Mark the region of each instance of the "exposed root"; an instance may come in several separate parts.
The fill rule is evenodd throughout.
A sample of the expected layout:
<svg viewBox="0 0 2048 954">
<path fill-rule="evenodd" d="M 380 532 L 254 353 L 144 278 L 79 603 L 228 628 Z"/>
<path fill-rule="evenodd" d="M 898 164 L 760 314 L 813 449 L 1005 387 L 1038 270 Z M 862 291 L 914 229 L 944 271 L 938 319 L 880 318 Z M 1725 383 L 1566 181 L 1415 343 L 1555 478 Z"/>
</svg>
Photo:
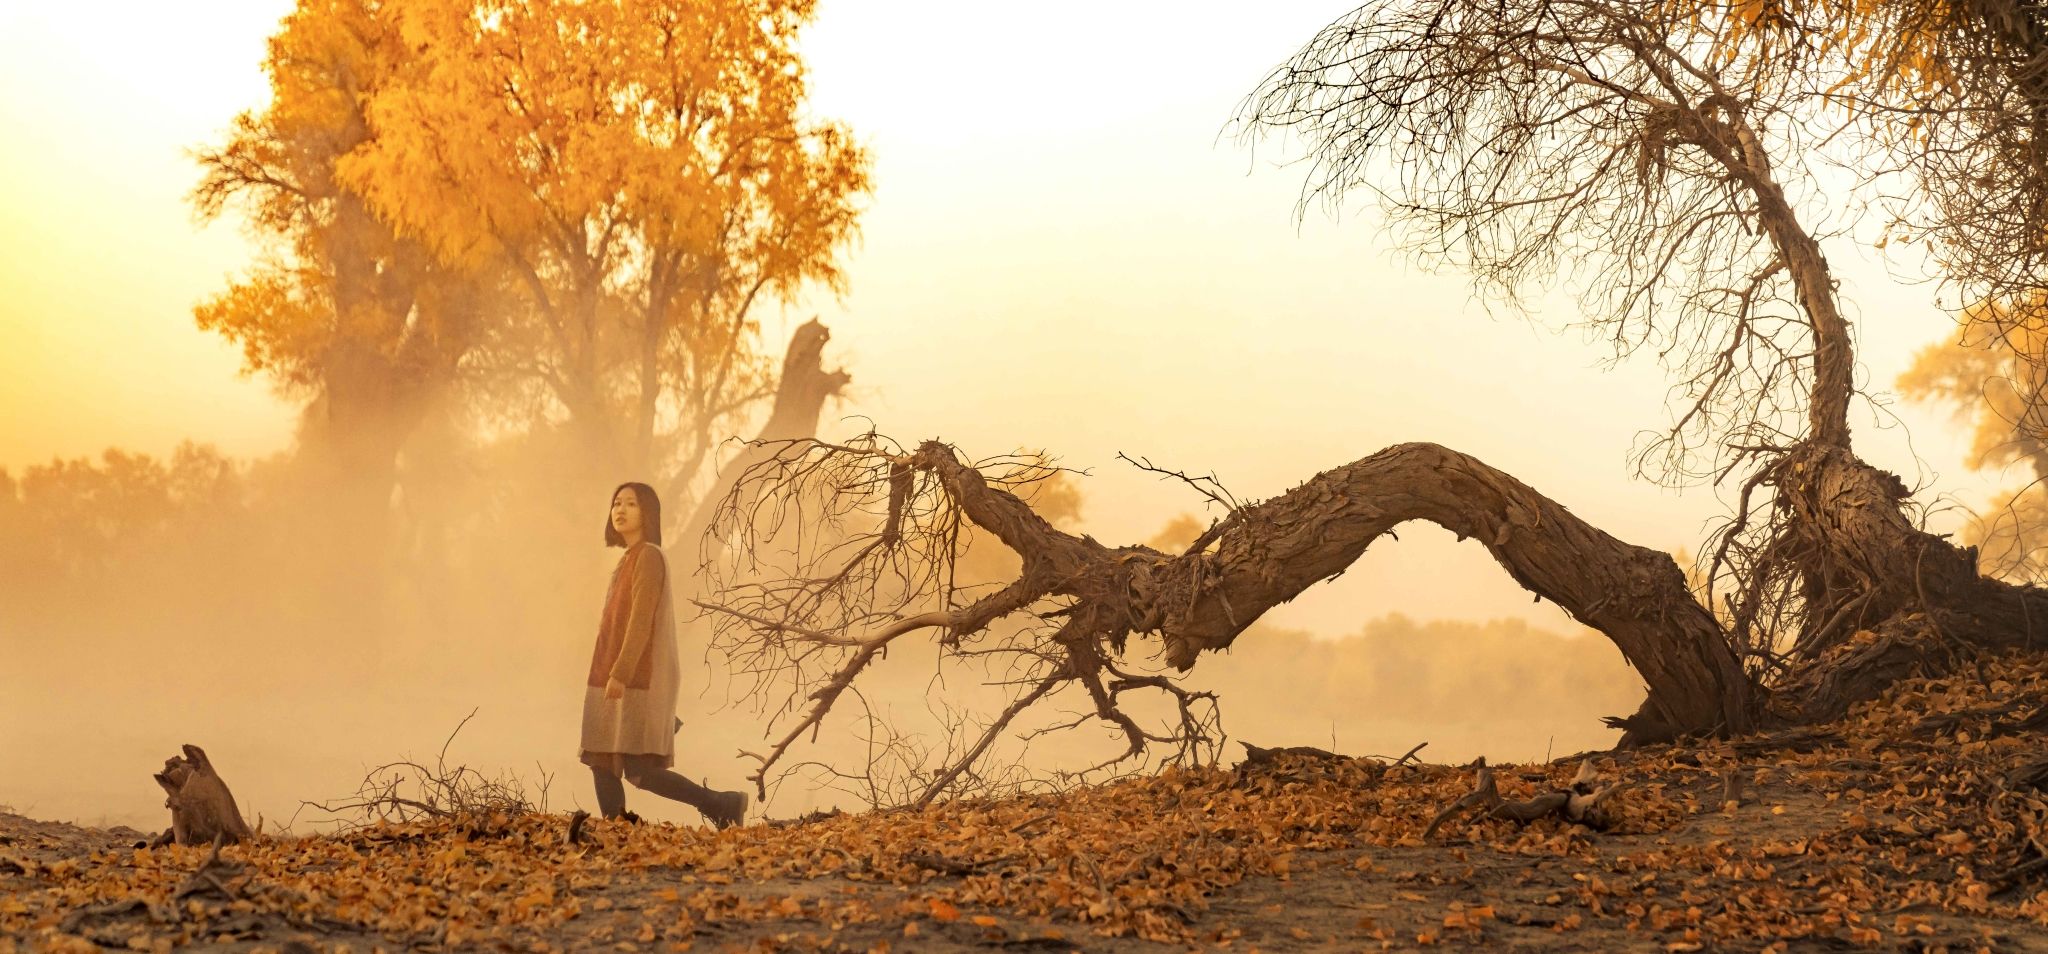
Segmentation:
<svg viewBox="0 0 2048 954">
<path fill-rule="evenodd" d="M 1422 746 L 1418 745 L 1398 761 L 1390 761 L 1380 757 L 1359 757 L 1347 756 L 1308 746 L 1268 748 L 1241 741 L 1247 750 L 1247 757 L 1235 767 L 1232 774 L 1233 784 L 1242 787 L 1260 786 L 1269 789 L 1273 786 L 1294 783 L 1317 784 L 1337 779 L 1352 785 L 1372 785 L 1384 779 L 1389 771 L 1411 758 Z"/>
<path fill-rule="evenodd" d="M 1006 855 L 973 861 L 961 861 L 947 858 L 932 852 L 913 852 L 903 857 L 905 863 L 957 877 L 965 877 L 978 874 L 1018 860 L 1017 855 Z"/>
<path fill-rule="evenodd" d="M 78 908 L 67 914 L 61 923 L 60 930 L 67 934 L 78 934 L 89 920 L 97 918 L 112 918 L 139 911 L 151 912 L 150 907 L 146 901 L 138 898 L 130 898 L 125 900 Z"/>
<path fill-rule="evenodd" d="M 1240 743 L 1247 751 L 1247 755 L 1242 765 L 1247 766 L 1263 765 L 1277 760 L 1282 757 L 1288 757 L 1339 760 L 1351 758 L 1318 748 L 1305 746 L 1294 746 L 1274 748 L 1265 748 L 1240 739 Z"/>
<path fill-rule="evenodd" d="M 796 818 L 786 819 L 767 819 L 762 823 L 771 828 L 790 828 L 813 824 L 841 816 L 844 812 L 836 808 L 830 811 L 812 811 Z"/>
</svg>

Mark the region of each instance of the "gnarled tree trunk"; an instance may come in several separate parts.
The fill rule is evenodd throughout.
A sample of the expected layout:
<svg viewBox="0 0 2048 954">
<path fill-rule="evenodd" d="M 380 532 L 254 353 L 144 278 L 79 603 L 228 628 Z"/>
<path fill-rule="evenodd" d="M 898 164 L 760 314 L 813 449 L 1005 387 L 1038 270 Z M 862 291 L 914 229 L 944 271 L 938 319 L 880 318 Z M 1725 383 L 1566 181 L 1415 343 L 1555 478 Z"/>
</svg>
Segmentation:
<svg viewBox="0 0 2048 954">
<path fill-rule="evenodd" d="M 1771 710 L 1775 721 L 1808 722 L 1838 719 L 1854 704 L 1874 697 L 1899 678 L 1944 672 L 1964 650 L 2048 647 L 2048 593 L 2036 587 L 2012 585 L 1981 576 L 1971 554 L 1913 526 L 1900 509 L 1909 492 L 1900 479 L 1860 460 L 1844 448 L 1805 444 L 1774 463 L 1766 476 L 1775 486 L 1785 554 L 1805 573 L 1803 626 L 1792 651 L 1794 668 L 1781 683 Z"/>
<path fill-rule="evenodd" d="M 1169 593 L 1189 595 L 1186 603 L 1169 605 L 1162 620 L 1170 662 L 1185 670 L 1200 651 L 1224 648 L 1263 612 L 1353 564 L 1371 544 L 1407 520 L 1423 519 L 1481 543 L 1518 584 L 1611 638 L 1649 686 L 1648 702 L 1631 729 L 1635 741 L 1656 737 L 1671 729 L 1744 731 L 1751 726 L 1756 694 L 1713 616 L 1690 595 L 1684 576 L 1670 555 L 1617 540 L 1506 473 L 1458 452 L 1431 443 L 1402 444 L 1318 476 L 1287 494 L 1237 512 L 1215 533 L 1213 547 L 1182 556 L 1169 570 L 1189 579 L 1167 584 Z"/>
<path fill-rule="evenodd" d="M 1779 724 L 1835 718 L 1905 674 L 1942 668 L 1962 648 L 2030 645 L 2032 617 L 2048 618 L 2041 593 L 1980 578 L 1964 554 L 1904 519 L 1901 483 L 1835 444 L 1802 444 L 1763 470 L 1773 489 L 1768 557 L 1778 580 L 1806 587 L 1791 618 L 1813 620 L 1812 633 L 1842 632 L 1794 651 L 1771 682 L 1765 660 L 1744 658 L 1720 619 L 1697 599 L 1671 555 L 1617 540 L 1514 477 L 1464 454 L 1430 443 L 1401 444 L 1318 475 L 1279 497 L 1234 509 L 1180 554 L 1109 545 L 1055 528 L 1005 485 L 1017 479 L 964 462 L 951 446 L 932 440 L 907 453 L 874 435 L 847 445 L 799 441 L 735 478 L 712 529 L 731 545 L 759 551 L 774 529 L 751 529 L 759 495 L 777 495 L 779 508 L 860 509 L 883 519 L 762 582 L 709 580 L 716 594 L 697 603 L 717 616 L 725 648 L 759 672 L 792 672 L 791 722 L 760 755 L 759 786 L 792 746 L 814 729 L 893 641 L 937 628 L 940 646 L 968 657 L 1004 654 L 1021 661 L 1007 679 L 1018 695 L 951 764 L 934 770 L 923 800 L 934 798 L 1025 709 L 1074 685 L 1085 692 L 1090 715 L 1120 730 L 1129 748 L 1101 769 L 1165 742 L 1188 752 L 1215 739 L 1198 705 L 1207 697 L 1126 665 L 1130 637 L 1155 633 L 1170 666 L 1187 671 L 1207 652 L 1225 649 L 1265 612 L 1346 568 L 1403 522 L 1422 519 L 1479 542 L 1517 583 L 1610 638 L 1644 679 L 1647 697 L 1637 714 L 1609 721 L 1624 730 L 1623 747 L 1694 735 L 1733 735 Z M 1019 555 L 1022 567 L 1008 584 L 963 598 L 950 589 L 914 587 L 945 574 L 898 575 L 904 564 L 945 564 L 963 519 Z M 1122 694 L 1159 689 L 1176 702 L 1179 725 L 1148 729 L 1120 705 Z M 1013 614 L 1042 620 L 1013 631 L 994 625 Z"/>
<path fill-rule="evenodd" d="M 1684 576 L 1670 555 L 1617 540 L 1511 476 L 1462 453 L 1428 443 L 1402 444 L 1318 476 L 1279 497 L 1235 511 L 1181 555 L 1162 554 L 1145 547 L 1113 548 L 1056 530 L 1013 494 L 988 486 L 978 471 L 960 462 L 949 447 L 933 442 L 913 454 L 908 466 L 935 473 L 967 518 L 1020 554 L 1025 564 L 1014 584 L 937 622 L 958 633 L 978 629 L 1001 615 L 1048 596 L 1073 597 L 1059 641 L 1074 647 L 1102 645 L 1119 652 L 1130 633 L 1156 631 L 1164 638 L 1167 662 L 1186 671 L 1203 651 L 1223 649 L 1266 611 L 1353 564 L 1369 546 L 1406 520 L 1426 520 L 1481 543 L 1517 582 L 1610 638 L 1643 676 L 1649 691 L 1643 711 L 1627 722 L 1629 743 L 1657 740 L 1680 732 L 1746 732 L 1753 724 L 1761 693 L 1744 673 L 1716 619 L 1689 594 Z"/>
</svg>

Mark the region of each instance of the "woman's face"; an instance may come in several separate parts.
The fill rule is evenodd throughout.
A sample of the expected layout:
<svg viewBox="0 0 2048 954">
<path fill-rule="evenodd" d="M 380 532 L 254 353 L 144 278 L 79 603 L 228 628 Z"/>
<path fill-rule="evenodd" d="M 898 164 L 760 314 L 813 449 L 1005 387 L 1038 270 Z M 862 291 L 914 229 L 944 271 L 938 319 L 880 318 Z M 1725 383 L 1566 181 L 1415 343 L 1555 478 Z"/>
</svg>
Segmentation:
<svg viewBox="0 0 2048 954">
<path fill-rule="evenodd" d="M 639 537 L 642 529 L 642 516 L 640 502 L 636 493 L 631 487 L 619 489 L 611 503 L 611 518 L 614 529 L 622 536 L 630 540 Z"/>
</svg>

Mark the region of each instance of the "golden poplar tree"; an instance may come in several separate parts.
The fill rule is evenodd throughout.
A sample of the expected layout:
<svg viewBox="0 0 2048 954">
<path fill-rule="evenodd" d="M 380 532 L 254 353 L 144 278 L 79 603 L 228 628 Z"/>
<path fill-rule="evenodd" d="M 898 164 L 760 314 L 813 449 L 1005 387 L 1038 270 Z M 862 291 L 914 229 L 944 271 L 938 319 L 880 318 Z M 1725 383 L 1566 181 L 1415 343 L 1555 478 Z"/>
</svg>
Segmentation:
<svg viewBox="0 0 2048 954">
<path fill-rule="evenodd" d="M 563 419 L 598 467 L 688 481 L 736 414 L 769 390 L 773 370 L 758 337 L 761 306 L 815 284 L 837 290 L 843 279 L 838 254 L 855 235 L 856 201 L 869 187 L 869 158 L 843 126 L 804 118 L 805 76 L 793 39 L 814 11 L 808 0 L 649 0 L 477 2 L 466 0 L 396 0 L 390 5 L 400 33 L 422 62 L 373 96 L 366 114 L 376 134 L 338 164 L 338 180 L 365 195 L 376 213 L 448 260 L 502 266 L 518 299 L 479 355 L 478 366 L 494 379 L 536 397 Z"/>
<path fill-rule="evenodd" d="M 1980 565 L 1985 572 L 2032 581 L 2047 573 L 2048 512 L 2048 452 L 2048 301 L 2038 294 L 2018 301 L 1985 303 L 1966 310 L 1958 330 L 1943 342 L 1923 348 L 1897 384 L 1908 398 L 1950 406 L 1971 432 L 1970 465 L 1979 470 L 2003 472 L 2024 465 L 2021 485 L 2003 492 L 1972 518 L 1964 533 L 1965 539 L 1980 548 Z"/>
<path fill-rule="evenodd" d="M 437 401 L 459 396 L 471 416 L 520 429 L 564 423 L 594 468 L 687 487 L 740 416 L 773 390 L 775 370 L 758 332 L 763 306 L 793 300 L 808 287 L 842 288 L 840 254 L 855 235 L 856 202 L 868 189 L 869 157 L 842 125 L 805 119 L 806 74 L 793 42 L 814 4 L 788 0 L 303 0 L 269 44 L 270 104 L 238 117 L 225 143 L 201 152 L 205 175 L 193 198 L 203 216 L 241 207 L 271 251 L 249 274 L 197 309 L 200 324 L 243 346 L 248 367 L 309 402 L 304 447 L 323 450 L 362 490 L 368 507 L 388 498 L 395 460 Z"/>
<path fill-rule="evenodd" d="M 271 39 L 264 66 L 272 89 L 268 105 L 237 116 L 225 141 L 198 153 L 204 175 L 192 198 L 202 217 L 214 218 L 232 207 L 242 212 L 267 251 L 249 273 L 194 309 L 198 323 L 243 347 L 246 371 L 267 375 L 284 393 L 307 401 L 300 450 L 328 468 L 333 490 L 360 506 L 342 507 L 349 521 L 373 514 L 389 496 L 397 454 L 433 402 L 447 392 L 459 363 L 477 340 L 488 277 L 476 270 L 450 266 L 374 212 L 361 192 L 335 174 L 347 157 L 373 143 L 377 134 L 366 114 L 377 92 L 417 65 L 415 52 L 398 37 L 386 5 L 370 0 L 304 0 Z"/>
</svg>

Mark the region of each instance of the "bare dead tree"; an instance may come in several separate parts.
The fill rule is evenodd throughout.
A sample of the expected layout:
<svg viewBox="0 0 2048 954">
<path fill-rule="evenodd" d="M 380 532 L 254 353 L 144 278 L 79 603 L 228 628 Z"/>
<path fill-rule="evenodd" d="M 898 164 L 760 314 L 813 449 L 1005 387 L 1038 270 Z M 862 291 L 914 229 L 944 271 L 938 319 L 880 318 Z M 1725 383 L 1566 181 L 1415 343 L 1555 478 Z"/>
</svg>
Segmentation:
<svg viewBox="0 0 2048 954">
<path fill-rule="evenodd" d="M 1240 121 L 1247 137 L 1285 131 L 1307 141 L 1312 169 L 1303 203 L 1376 193 L 1423 259 L 1462 267 L 1509 304 L 1560 278 L 1582 288 L 1587 326 L 1609 337 L 1619 358 L 1647 350 L 1675 374 L 1672 421 L 1639 449 L 1639 467 L 1661 481 L 1734 483 L 1738 504 L 1712 543 L 1707 586 L 1696 596 L 1669 555 L 1620 542 L 1505 472 L 1435 444 L 1403 444 L 1323 473 L 1278 497 L 1249 504 L 1218 496 L 1228 513 L 1182 554 L 1108 545 L 1054 529 L 1005 484 L 1000 462 L 970 462 L 940 441 L 907 448 L 872 434 L 851 442 L 792 441 L 768 447 L 726 498 L 706 540 L 739 554 L 701 604 L 717 618 L 721 641 L 764 682 L 795 686 L 779 711 L 784 731 L 759 758 L 764 777 L 899 639 L 932 631 L 946 650 L 1006 659 L 1013 699 L 989 731 L 1064 692 L 1123 735 L 1127 760 L 1160 742 L 1189 758 L 1211 743 L 1201 699 L 1172 681 L 1206 652 L 1223 649 L 1270 607 L 1347 568 L 1374 542 L 1408 519 L 1428 520 L 1483 545 L 1516 582 L 1612 639 L 1647 683 L 1643 708 L 1624 720 L 1624 744 L 1830 718 L 1902 676 L 1949 666 L 1959 649 L 2024 645 L 2048 606 L 2039 593 L 1981 578 L 1966 554 L 1916 527 L 1905 484 L 1854 455 L 1848 414 L 1856 396 L 1853 336 L 1813 222 L 1814 176 L 1799 161 L 1826 131 L 1808 127 L 1810 63 L 1717 44 L 1712 15 L 1596 0 L 1374 0 L 1325 29 L 1249 98 Z M 968 525 L 1018 554 L 1016 578 L 984 589 L 957 587 L 950 573 Z M 1140 725 L 1119 701 L 1139 689 L 1166 697 L 1179 718 Z M 1163 671 L 1137 673 L 1153 638 Z M 1726 593 L 1728 626 L 1700 601 Z M 1033 623 L 999 639 L 997 623 L 1017 616 Z"/>
<path fill-rule="evenodd" d="M 1721 43 L 1731 12 L 1576 0 L 1386 0 L 1365 5 L 1326 29 L 1248 99 L 1242 118 L 1248 136 L 1286 129 L 1307 139 L 1314 165 L 1304 200 L 1372 190 L 1408 232 L 1416 252 L 1470 269 L 1483 287 L 1514 296 L 1559 276 L 1581 280 L 1588 325 L 1609 334 L 1620 357 L 1650 346 L 1677 376 L 1674 423 L 1645 448 L 1644 465 L 1668 480 L 1735 482 L 1737 510 L 1711 543 L 1708 591 L 1730 597 L 1731 640 L 1755 683 L 1805 688 L 1782 699 L 1808 718 L 1839 712 L 1904 668 L 1932 663 L 1924 636 L 1954 633 L 1991 647 L 2025 643 L 2039 595 L 1980 579 L 1966 554 L 1915 527 L 1904 482 L 1859 460 L 1851 448 L 1847 412 L 1855 395 L 1852 338 L 1812 215 L 1813 177 L 1799 164 L 1830 130 L 1812 126 L 1821 56 Z M 1828 652 L 1871 630 L 1886 636 L 1877 654 Z"/>
<path fill-rule="evenodd" d="M 739 456 L 716 469 L 711 488 L 693 497 L 698 503 L 684 511 L 689 515 L 678 523 L 680 540 L 699 540 L 718 503 L 726 496 L 734 479 L 759 455 L 758 443 L 816 436 L 819 418 L 827 401 L 840 395 L 852 378 L 842 369 L 826 369 L 823 351 L 830 338 L 830 329 L 814 318 L 799 326 L 791 335 L 775 384 L 769 415 L 755 438 L 755 444 L 743 447 Z M 721 415 L 707 415 L 707 422 L 692 433 L 694 443 L 667 483 L 669 500 L 693 499 L 691 482 L 697 478 L 705 460 L 713 457 L 720 442 L 711 440 L 708 420 Z"/>
<path fill-rule="evenodd" d="M 1856 170 L 1889 216 L 1877 245 L 1888 249 L 1919 241 L 1927 253 L 1894 260 L 1933 280 L 1943 306 L 1958 315 L 1955 345 L 1997 356 L 1996 367 L 1967 382 L 1949 382 L 1947 397 L 2009 425 L 2007 446 L 1979 449 L 2000 462 L 2027 460 L 2038 477 L 2048 472 L 2038 451 L 2048 400 L 2042 386 L 2048 363 L 2041 344 L 2048 311 L 2048 78 L 2048 10 L 2020 0 L 1894 0 L 1855 7 L 1789 0 L 1765 5 L 1770 14 L 1755 20 L 1724 19 L 1716 40 L 1725 46 L 1747 46 L 1761 55 L 1827 61 L 1822 98 L 1863 146 Z M 2006 578 L 2039 581 L 2040 504 L 2024 491 L 1976 515 L 1966 535 L 1983 548 L 1982 569 Z"/>
<path fill-rule="evenodd" d="M 1002 482 L 1003 463 L 967 464 L 951 446 L 930 441 L 911 451 L 873 435 L 848 443 L 789 441 L 736 485 L 706 541 L 735 559 L 707 564 L 716 641 L 779 703 L 777 738 L 758 758 L 757 786 L 796 743 L 816 731 L 863 674 L 899 639 L 929 631 L 949 654 L 999 665 L 1012 699 L 973 745 L 954 753 L 920 801 L 939 796 L 1027 711 L 1071 695 L 1080 716 L 1041 728 L 1073 728 L 1096 720 L 1113 727 L 1126 743 L 1119 755 L 1084 772 L 1124 765 L 1160 744 L 1168 762 L 1212 758 L 1220 739 L 1214 699 L 1174 681 L 1205 651 L 1224 649 L 1262 613 L 1349 566 L 1376 540 L 1407 519 L 1426 519 L 1481 542 L 1514 578 L 1610 635 L 1651 684 L 1648 710 L 1664 726 L 1747 727 L 1748 684 L 1713 618 L 1693 600 L 1671 556 L 1617 541 L 1510 476 L 1435 444 L 1402 445 L 1320 475 L 1278 498 L 1239 507 L 1179 555 L 1139 546 L 1113 547 L 1053 528 Z M 1008 583 L 975 589 L 954 586 L 950 576 L 966 524 L 1016 552 L 1022 567 Z M 1142 722 L 1126 703 L 1146 695 L 1163 702 L 1163 717 Z M 1015 616 L 1031 624 L 1011 630 L 997 624 Z"/>
<path fill-rule="evenodd" d="M 1802 166 L 1780 167 L 1819 137 L 1799 116 L 1804 95 L 1791 68 L 1761 56 L 1709 64 L 1712 47 L 1683 40 L 1692 31 L 1685 10 L 1661 15 L 1638 4 L 1536 0 L 1484 3 L 1461 0 L 1383 0 L 1365 5 L 1325 29 L 1248 98 L 1237 122 L 1248 140 L 1283 129 L 1307 140 L 1311 167 L 1302 203 L 1338 203 L 1357 190 L 1378 195 L 1422 264 L 1463 268 L 1487 292 L 1513 305 L 1560 280 L 1580 287 L 1586 327 L 1607 337 L 1618 359 L 1647 350 L 1676 374 L 1674 419 L 1638 456 L 1652 476 L 1673 482 L 1712 479 L 1765 448 L 1811 439 L 1846 446 L 1853 371 L 1850 340 L 1819 244 L 1826 237 L 1801 221 L 1793 188 L 1809 180 Z"/>
</svg>

